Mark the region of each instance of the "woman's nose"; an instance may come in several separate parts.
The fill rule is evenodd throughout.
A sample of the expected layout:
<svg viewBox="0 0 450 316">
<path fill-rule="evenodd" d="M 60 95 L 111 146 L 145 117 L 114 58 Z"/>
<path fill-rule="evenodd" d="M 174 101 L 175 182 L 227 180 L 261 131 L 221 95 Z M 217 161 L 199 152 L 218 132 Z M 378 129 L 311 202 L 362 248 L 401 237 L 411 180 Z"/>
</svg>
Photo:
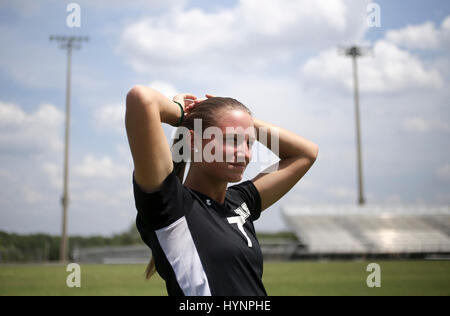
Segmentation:
<svg viewBox="0 0 450 316">
<path fill-rule="evenodd" d="M 244 162 L 248 163 L 250 161 L 251 153 L 250 149 L 249 148 L 246 143 L 247 142 L 242 142 L 237 148 L 236 156 L 237 160 L 237 162 Z"/>
</svg>

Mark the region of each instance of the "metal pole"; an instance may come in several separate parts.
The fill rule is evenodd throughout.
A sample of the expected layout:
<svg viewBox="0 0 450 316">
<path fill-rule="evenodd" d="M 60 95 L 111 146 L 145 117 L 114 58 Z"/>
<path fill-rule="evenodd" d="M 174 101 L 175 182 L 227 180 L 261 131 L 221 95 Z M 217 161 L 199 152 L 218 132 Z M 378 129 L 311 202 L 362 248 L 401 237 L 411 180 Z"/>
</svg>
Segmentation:
<svg viewBox="0 0 450 316">
<path fill-rule="evenodd" d="M 360 130 L 360 126 L 359 103 L 359 93 L 358 78 L 357 59 L 358 55 L 353 53 L 352 58 L 353 64 L 354 86 L 355 111 L 356 131 L 357 150 L 358 172 L 358 178 L 359 196 L 358 201 L 359 205 L 364 205 L 365 201 L 363 193 L 362 167 L 361 143 Z"/>
<path fill-rule="evenodd" d="M 62 233 L 60 245 L 60 260 L 62 264 L 68 261 L 68 248 L 67 225 L 68 218 L 67 217 L 69 200 L 68 187 L 69 163 L 69 149 L 70 127 L 70 107 L 71 85 L 71 65 L 72 49 L 81 49 L 81 42 L 90 40 L 88 37 L 70 36 L 57 36 L 51 35 L 49 40 L 58 42 L 60 44 L 60 48 L 67 49 L 67 70 L 66 93 L 66 113 L 65 136 L 64 166 L 64 182 L 63 195 L 61 200 L 63 208 L 62 225 Z"/>
<path fill-rule="evenodd" d="M 65 136 L 64 166 L 64 186 L 62 200 L 63 211 L 62 222 L 62 234 L 60 250 L 60 260 L 62 264 L 68 261 L 67 253 L 68 248 L 67 227 L 67 212 L 69 200 L 68 189 L 68 179 L 69 157 L 69 147 L 70 125 L 70 111 L 71 77 L 71 66 L 72 44 L 69 40 L 67 50 L 67 71 L 66 94 L 66 113 Z"/>
</svg>

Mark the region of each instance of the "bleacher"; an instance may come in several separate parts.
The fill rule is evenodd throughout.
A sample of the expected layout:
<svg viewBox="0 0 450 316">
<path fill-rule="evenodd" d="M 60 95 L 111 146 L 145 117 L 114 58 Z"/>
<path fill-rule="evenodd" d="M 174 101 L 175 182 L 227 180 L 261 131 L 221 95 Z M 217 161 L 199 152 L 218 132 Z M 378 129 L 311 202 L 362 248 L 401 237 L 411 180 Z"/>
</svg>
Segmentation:
<svg viewBox="0 0 450 316">
<path fill-rule="evenodd" d="M 119 246 L 103 247 L 81 248 L 75 247 L 75 248 L 72 254 L 73 260 L 78 263 L 92 263 L 115 264 L 139 264 L 148 263 L 151 256 L 151 252 L 147 246 L 139 245 L 131 245 L 129 246 Z"/>
<path fill-rule="evenodd" d="M 300 255 L 349 255 L 414 254 L 450 254 L 450 207 L 404 206 L 357 206 L 315 205 L 317 206 L 289 207 L 282 207 L 282 213 L 285 221 L 294 232 L 299 240 L 304 246 Z"/>
<path fill-rule="evenodd" d="M 139 245 L 130 245 L 128 246 L 94 247 L 88 248 L 75 248 L 71 255 L 74 261 L 78 263 L 90 263 L 113 264 L 141 264 L 148 263 L 151 256 L 151 251 L 147 246 Z M 283 240 L 277 239 L 275 240 L 264 240 L 260 241 L 261 250 L 265 260 L 289 260 L 299 245 L 295 242 L 290 240 Z"/>
<path fill-rule="evenodd" d="M 282 207 L 282 214 L 286 223 L 297 236 L 298 242 L 287 240 L 260 240 L 261 249 L 265 260 L 286 260 L 302 258 L 346 258 L 372 256 L 392 256 L 415 257 L 438 256 L 450 258 L 450 207 L 402 206 L 356 206 L 316 205 L 297 207 Z M 75 262 L 116 264 L 131 263 L 147 263 L 151 255 L 150 250 L 145 246 L 124 246 L 122 247 L 110 247 L 75 249 L 72 255 Z"/>
</svg>

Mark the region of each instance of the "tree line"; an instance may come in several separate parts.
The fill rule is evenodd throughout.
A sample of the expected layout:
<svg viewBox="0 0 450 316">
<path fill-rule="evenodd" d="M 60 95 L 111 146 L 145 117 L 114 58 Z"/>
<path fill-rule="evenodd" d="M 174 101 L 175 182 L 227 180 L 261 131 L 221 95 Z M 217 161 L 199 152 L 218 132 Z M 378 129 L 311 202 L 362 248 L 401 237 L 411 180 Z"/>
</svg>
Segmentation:
<svg viewBox="0 0 450 316">
<path fill-rule="evenodd" d="M 24 235 L 0 231 L 0 263 L 15 262 L 27 263 L 28 262 L 44 262 L 59 261 L 60 242 L 61 237 L 42 233 Z M 135 225 L 129 229 L 130 230 L 108 237 L 96 235 L 87 237 L 83 236 L 69 236 L 69 260 L 74 248 L 84 248 L 108 246 L 121 246 L 143 244 Z"/>
<path fill-rule="evenodd" d="M 42 233 L 24 235 L 0 231 L 0 263 L 8 263 L 12 262 L 27 263 L 39 263 L 57 261 L 59 260 L 60 242 L 61 237 Z M 98 235 L 94 236 L 69 236 L 69 260 L 74 259 L 70 256 L 75 248 L 83 248 L 111 246 L 144 245 L 138 232 L 135 223 L 128 230 L 108 237 Z M 258 233 L 257 236 L 260 241 L 266 239 L 274 240 L 272 239 L 296 240 L 295 235 L 291 232 L 282 232 L 278 233 Z"/>
</svg>

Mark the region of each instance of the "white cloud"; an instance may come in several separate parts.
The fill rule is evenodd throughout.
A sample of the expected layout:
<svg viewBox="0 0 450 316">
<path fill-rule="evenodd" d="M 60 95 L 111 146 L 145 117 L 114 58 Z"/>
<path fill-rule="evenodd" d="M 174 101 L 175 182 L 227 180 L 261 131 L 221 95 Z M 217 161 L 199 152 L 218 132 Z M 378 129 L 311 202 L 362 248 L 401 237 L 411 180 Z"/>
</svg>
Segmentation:
<svg viewBox="0 0 450 316">
<path fill-rule="evenodd" d="M 400 49 L 393 44 L 383 40 L 375 42 L 374 51 L 374 57 L 367 56 L 363 58 L 358 58 L 358 70 L 360 89 L 363 92 L 383 93 L 398 92 L 416 88 L 440 88 L 443 84 L 443 80 L 437 69 L 426 69 L 421 60 L 408 52 Z M 318 80 L 320 84 L 325 83 L 336 85 L 349 91 L 353 91 L 353 81 L 352 66 L 349 58 L 338 55 L 337 49 L 333 48 L 322 52 L 316 57 L 309 59 L 303 66 L 301 70 L 302 75 L 306 81 Z"/>
<path fill-rule="evenodd" d="M 84 0 L 78 0 L 75 2 L 79 3 L 82 8 L 84 7 L 101 10 L 110 9 L 108 10 L 115 9 L 121 10 L 128 9 L 150 9 L 170 7 L 177 6 L 184 6 L 187 0 L 135 0 L 131 1 L 117 0 L 98 0 L 94 1 Z"/>
<path fill-rule="evenodd" d="M 60 151 L 62 148 L 62 137 L 61 130 L 63 122 L 63 115 L 61 111 L 51 104 L 45 103 L 41 103 L 35 112 L 31 113 L 25 112 L 20 106 L 10 103 L 5 103 L 0 101 L 0 147 L 4 153 L 9 152 L 25 152 L 38 151 L 42 152 L 49 151 Z"/>
<path fill-rule="evenodd" d="M 241 1 L 235 11 L 247 27 L 250 30 L 256 34 L 261 34 L 265 36 L 280 36 L 286 32 L 290 32 L 300 26 L 303 32 L 307 32 L 310 28 L 314 28 L 320 23 L 326 28 L 332 28 L 339 31 L 344 31 L 347 25 L 348 19 L 347 2 L 337 0 L 301 1 L 284 1 L 256 0 Z M 305 35 L 297 34 L 301 37 Z"/>
<path fill-rule="evenodd" d="M 448 163 L 440 167 L 436 170 L 436 174 L 438 177 L 439 178 L 443 180 L 450 180 L 450 164 Z"/>
<path fill-rule="evenodd" d="M 103 188 L 97 188 L 93 187 L 85 188 L 85 190 L 71 194 L 75 204 L 86 203 L 92 203 L 99 206 L 103 208 L 110 207 L 116 208 L 121 205 L 125 205 L 129 203 L 134 199 L 132 187 L 128 185 L 126 189 L 119 189 L 115 188 L 112 195 L 110 191 Z"/>
<path fill-rule="evenodd" d="M 430 126 L 431 124 L 431 128 L 436 130 L 446 132 L 450 132 L 450 126 L 449 122 L 445 122 L 440 120 L 434 120 L 429 122 Z"/>
<path fill-rule="evenodd" d="M 430 49 L 434 49 L 438 47 L 439 43 L 439 37 L 438 30 L 436 30 L 434 23 L 428 22 L 420 25 L 410 25 L 403 29 L 397 30 L 391 30 L 386 33 L 386 39 L 394 44 L 410 48 Z"/>
<path fill-rule="evenodd" d="M 101 14 L 102 3 L 81 0 L 80 4 L 85 13 L 95 10 L 106 18 L 91 27 L 114 30 L 102 33 L 107 42 L 97 42 L 99 50 L 90 45 L 77 54 L 78 65 L 73 75 L 74 87 L 83 88 L 79 95 L 81 109 L 93 110 L 87 104 L 105 105 L 93 111 L 83 138 L 94 124 L 103 131 L 121 134 L 123 142 L 119 141 L 117 135 L 102 135 L 103 143 L 97 139 L 80 139 L 80 133 L 73 133 L 74 141 L 70 172 L 70 232 L 110 234 L 123 228 L 135 217 L 131 181 L 132 158 L 126 141 L 124 123 L 124 82 L 137 80 L 155 88 L 171 99 L 177 92 L 208 93 L 235 97 L 250 107 L 257 117 L 292 131 L 319 144 L 321 149 L 317 163 L 281 203 L 301 204 L 328 201 L 357 201 L 357 188 L 354 184 L 356 169 L 355 155 L 352 69 L 350 59 L 336 55 L 337 44 L 361 43 L 366 29 L 366 1 L 292 1 L 253 0 L 235 1 L 236 7 L 218 10 L 208 3 L 201 9 L 187 9 L 183 4 L 173 9 L 174 0 L 158 0 L 158 9 L 153 8 L 154 1 L 126 3 L 113 0 Z M 447 133 L 429 134 L 434 131 L 448 132 L 448 92 L 439 88 L 450 73 L 449 60 L 446 54 L 422 56 L 409 52 L 420 44 L 386 38 L 376 43 L 376 56 L 359 59 L 361 91 L 376 93 L 371 95 L 362 94 L 361 103 L 364 173 L 368 188 L 382 197 L 377 200 L 392 203 L 401 202 L 401 197 L 414 202 L 415 185 L 424 187 L 423 196 L 448 204 L 450 199 L 443 186 L 424 185 L 425 175 L 448 180 L 448 166 L 443 164 L 440 168 L 428 169 L 440 157 L 448 157 Z M 0 137 L 17 138 L 20 145 L 0 140 L 0 176 L 1 184 L 0 213 L 2 229 L 26 231 L 46 230 L 58 232 L 60 221 L 60 198 L 62 190 L 62 153 L 53 153 L 51 140 L 63 140 L 63 115 L 57 128 L 47 122 L 48 112 L 38 118 L 38 108 L 30 110 L 11 104 L 0 106 Z M 0 30 L 7 43 L 0 65 L 5 75 L 26 89 L 31 87 L 29 98 L 35 98 L 34 92 L 47 93 L 48 88 L 63 93 L 60 79 L 64 79 L 65 54 L 53 45 L 30 39 L 24 45 L 22 30 L 13 25 L 5 25 Z M 86 66 L 82 55 L 110 51 L 110 47 L 101 45 L 115 42 L 119 35 L 121 54 L 140 73 L 137 77 L 120 66 L 111 69 L 108 56 L 94 67 Z M 329 50 L 329 55 L 322 59 L 320 53 L 314 57 L 320 62 L 311 76 L 302 76 L 321 91 L 317 94 L 299 80 L 297 68 L 307 57 Z M 278 209 L 275 205 L 256 225 L 269 229 L 283 225 L 277 218 Z M 450 28 L 450 17 L 440 27 L 417 29 L 421 36 L 442 36 L 442 30 Z M 103 93 L 99 87 L 111 98 L 108 104 L 97 101 Z M 29 29 L 35 25 L 22 19 L 19 23 Z M 35 56 L 48 56 L 49 60 L 37 63 Z M 112 10 L 117 19 L 105 23 Z M 44 151 L 49 154 L 36 159 L 35 153 Z M 7 155 L 17 148 L 24 154 Z M 129 221 L 124 220 L 119 214 L 129 214 Z M 91 152 L 91 146 L 96 146 L 95 154 L 84 155 Z M 394 179 L 387 188 L 385 178 Z M 42 14 L 46 8 L 37 6 Z M 36 205 L 30 212 L 29 203 Z"/>
<path fill-rule="evenodd" d="M 187 9 L 176 8 L 156 17 L 147 17 L 131 23 L 124 28 L 120 38 L 119 50 L 136 71 L 143 73 L 164 67 L 165 72 L 169 71 L 179 75 L 180 64 L 186 72 L 186 67 L 203 66 L 202 70 L 208 71 L 207 65 L 221 66 L 222 71 L 241 69 L 245 67 L 259 68 L 269 66 L 276 60 L 290 59 L 296 51 L 301 53 L 306 50 L 326 47 L 338 42 L 349 42 L 361 39 L 366 29 L 366 6 L 369 1 L 323 0 L 318 1 L 300 0 L 295 1 L 285 0 L 240 0 L 234 8 L 211 12 L 199 8 Z M 188 76 L 190 72 L 183 74 Z"/>
<path fill-rule="evenodd" d="M 169 83 L 161 81 L 153 81 L 148 85 L 151 87 L 157 90 L 163 94 L 172 101 L 173 97 L 179 93 L 175 87 Z"/>
<path fill-rule="evenodd" d="M 441 203 L 446 205 L 450 204 L 450 193 L 437 193 L 435 196 L 435 200 L 437 203 Z"/>
<path fill-rule="evenodd" d="M 408 118 L 403 121 L 402 124 L 403 129 L 407 131 L 418 132 L 420 133 L 425 132 L 429 129 L 428 125 L 423 118 L 415 117 L 413 118 Z"/>
<path fill-rule="evenodd" d="M 391 194 L 384 199 L 384 203 L 392 205 L 395 204 L 402 204 L 403 202 L 401 196 L 397 194 Z"/>
<path fill-rule="evenodd" d="M 221 48 L 232 40 L 234 34 L 231 30 L 230 24 L 232 24 L 234 19 L 230 12 L 218 13 L 206 13 L 200 9 L 192 9 L 186 12 L 175 10 L 157 18 L 145 18 L 126 27 L 121 36 L 120 51 L 132 53 L 131 63 L 137 71 L 147 71 L 152 60 L 156 62 L 165 62 L 187 60 L 203 52 L 208 49 Z"/>
<path fill-rule="evenodd" d="M 117 102 L 118 103 L 108 104 L 103 106 L 96 110 L 93 114 L 93 126 L 98 129 L 106 131 L 113 131 L 120 134 L 125 134 L 125 103 Z M 153 88 L 164 94 L 167 98 L 171 99 L 178 93 L 174 86 L 166 82 L 160 81 L 152 81 L 148 86 Z"/>
<path fill-rule="evenodd" d="M 116 151 L 121 158 L 122 159 L 128 161 L 131 155 L 129 147 L 122 144 L 116 144 L 115 148 L 116 150 Z"/>
<path fill-rule="evenodd" d="M 7 170 L 3 169 L 0 169 L 0 178 L 7 179 L 5 180 L 11 181 L 9 180 L 13 179 L 13 175 Z"/>
<path fill-rule="evenodd" d="M 141 10 L 158 9 L 176 6 L 182 7 L 186 4 L 187 0 L 135 0 L 131 1 L 117 0 L 98 0 L 94 1 L 84 0 L 79 0 L 73 1 L 80 5 L 82 18 L 85 12 L 93 13 L 93 10 L 98 10 L 103 12 L 107 10 L 111 11 L 114 10 L 134 10 L 138 9 Z M 28 1 L 4 0 L 0 2 L 0 8 L 5 9 L 12 9 L 16 12 L 25 17 L 36 16 L 39 14 L 43 14 L 42 12 L 50 6 L 54 7 L 60 4 L 60 0 L 51 0 L 41 1 L 38 3 L 34 1 Z M 71 2 L 68 2 L 64 6 L 60 6 L 63 10 Z"/>
<path fill-rule="evenodd" d="M 117 197 L 116 194 L 112 194 L 103 190 L 92 188 L 79 194 L 73 194 L 73 198 L 76 203 L 83 201 L 84 202 L 93 203 L 101 205 L 104 207 L 108 206 L 109 207 L 117 206 L 120 201 Z"/>
<path fill-rule="evenodd" d="M 103 106 L 94 112 L 93 119 L 94 117 L 94 126 L 103 130 L 110 130 L 114 131 L 118 133 L 125 133 L 125 103 L 117 103 L 115 104 L 111 104 Z"/>
<path fill-rule="evenodd" d="M 332 197 L 340 199 L 356 199 L 356 189 L 352 189 L 347 187 L 339 186 L 341 187 L 333 187 L 328 189 L 328 194 Z"/>
<path fill-rule="evenodd" d="M 37 39 L 25 33 L 21 33 L 21 28 L 11 24 L 3 23 L 0 26 L 0 36 L 7 45 L 2 45 L 0 64 L 0 70 L 6 74 L 10 80 L 14 81 L 24 86 L 39 89 L 56 89 L 65 87 L 61 80 L 65 80 L 65 70 L 62 65 L 65 65 L 65 55 L 63 51 L 58 51 L 57 47 L 47 43 L 43 45 L 42 39 Z"/>
<path fill-rule="evenodd" d="M 60 166 L 54 163 L 48 162 L 47 161 L 42 164 L 42 169 L 48 177 L 50 181 L 50 183 L 53 189 L 61 190 L 63 186 L 62 170 L 62 166 Z"/>
<path fill-rule="evenodd" d="M 410 132 L 423 133 L 431 131 L 435 131 L 448 132 L 450 131 L 450 125 L 446 122 L 441 121 L 437 120 L 426 120 L 420 117 L 411 117 L 403 120 L 402 125 L 403 130 Z"/>
<path fill-rule="evenodd" d="M 26 117 L 25 113 L 17 106 L 13 104 L 0 102 L 0 126 L 5 127 L 21 124 L 25 121 Z"/>
<path fill-rule="evenodd" d="M 440 28 L 436 28 L 434 23 L 428 22 L 418 25 L 409 25 L 403 29 L 386 31 L 386 40 L 387 40 L 399 46 L 414 49 L 432 50 L 449 47 L 450 41 L 450 15 L 442 23 Z"/>
<path fill-rule="evenodd" d="M 41 193 L 37 190 L 27 185 L 23 186 L 22 187 L 22 198 L 23 196 L 25 202 L 30 205 L 33 205 L 39 202 L 44 201 L 46 197 Z"/>
<path fill-rule="evenodd" d="M 100 158 L 96 158 L 92 155 L 87 155 L 83 160 L 81 164 L 74 166 L 74 174 L 83 178 L 89 178 L 106 179 L 108 180 L 120 178 L 125 176 L 129 176 L 130 173 L 127 167 L 115 164 L 110 157 L 106 156 Z"/>
<path fill-rule="evenodd" d="M 0 2 L 0 8 L 3 10 L 8 9 L 12 9 L 17 13 L 18 13 L 22 16 L 27 17 L 35 15 L 39 13 L 40 13 L 40 5 L 37 3 L 33 1 L 10 1 L 5 0 Z"/>
</svg>

